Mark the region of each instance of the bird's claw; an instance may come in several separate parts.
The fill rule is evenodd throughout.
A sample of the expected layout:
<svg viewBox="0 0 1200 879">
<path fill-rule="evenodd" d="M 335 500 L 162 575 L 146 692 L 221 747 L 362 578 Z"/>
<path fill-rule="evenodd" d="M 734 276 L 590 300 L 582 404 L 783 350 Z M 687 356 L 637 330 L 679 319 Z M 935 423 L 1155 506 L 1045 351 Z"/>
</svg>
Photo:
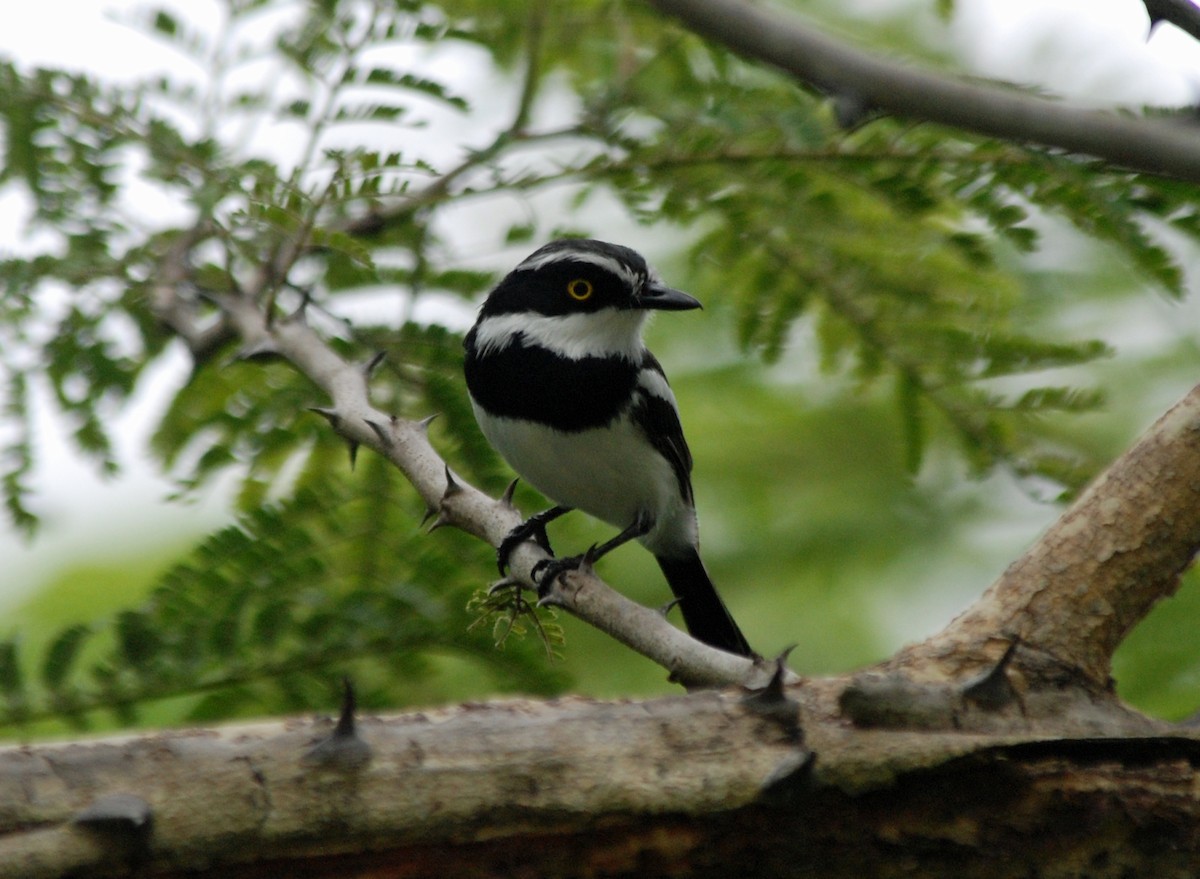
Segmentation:
<svg viewBox="0 0 1200 879">
<path fill-rule="evenodd" d="M 561 559 L 544 559 L 536 563 L 532 569 L 531 575 L 537 587 L 539 599 L 545 599 L 550 595 L 554 585 L 560 576 L 568 571 L 579 569 L 587 560 L 584 554 Z"/>
<path fill-rule="evenodd" d="M 553 552 L 546 531 L 544 523 L 533 519 L 529 519 L 513 528 L 501 541 L 496 551 L 499 573 L 503 576 L 508 565 L 509 557 L 521 543 L 531 539 L 548 554 L 552 556 Z"/>
</svg>

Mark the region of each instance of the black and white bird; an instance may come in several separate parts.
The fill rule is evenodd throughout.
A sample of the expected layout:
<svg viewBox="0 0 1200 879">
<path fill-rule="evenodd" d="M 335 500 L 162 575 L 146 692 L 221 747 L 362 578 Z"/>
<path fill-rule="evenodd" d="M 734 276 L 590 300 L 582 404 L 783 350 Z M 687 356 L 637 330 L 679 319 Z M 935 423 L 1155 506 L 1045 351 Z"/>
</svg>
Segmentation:
<svg viewBox="0 0 1200 879">
<path fill-rule="evenodd" d="M 653 553 L 679 603 L 689 633 L 707 644 L 740 655 L 754 654 L 719 596 L 699 556 L 697 519 L 690 476 L 693 461 L 682 431 L 676 402 L 660 364 L 643 344 L 641 330 L 650 311 L 699 309 L 701 303 L 690 295 L 663 285 L 639 254 L 626 247 L 594 240 L 568 239 L 547 243 L 523 261 L 489 294 L 465 340 L 465 376 L 475 414 L 484 435 L 517 473 L 557 505 L 516 527 L 497 551 L 502 573 L 512 549 L 530 537 L 549 551 L 545 524 L 576 508 L 623 530 L 587 554 L 590 561 L 635 538 Z M 580 566 L 583 555 L 542 563 L 539 587 L 546 590 L 562 572 Z"/>
</svg>

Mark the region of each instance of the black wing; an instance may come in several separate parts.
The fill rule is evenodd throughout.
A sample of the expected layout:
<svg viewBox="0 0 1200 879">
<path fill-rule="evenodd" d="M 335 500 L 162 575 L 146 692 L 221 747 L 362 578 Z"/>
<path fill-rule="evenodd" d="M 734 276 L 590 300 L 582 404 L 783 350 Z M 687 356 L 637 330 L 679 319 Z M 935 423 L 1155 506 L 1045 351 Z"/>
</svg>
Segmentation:
<svg viewBox="0 0 1200 879">
<path fill-rule="evenodd" d="M 640 381 L 635 391 L 635 402 L 630 413 L 633 420 L 643 431 L 656 450 L 666 458 L 674 470 L 682 495 L 689 504 L 694 503 L 690 476 L 693 460 L 684 436 L 677 408 L 673 399 L 659 395 Z M 650 352 L 646 351 L 643 358 L 642 370 L 658 374 L 666 384 L 666 376 L 660 364 Z"/>
</svg>

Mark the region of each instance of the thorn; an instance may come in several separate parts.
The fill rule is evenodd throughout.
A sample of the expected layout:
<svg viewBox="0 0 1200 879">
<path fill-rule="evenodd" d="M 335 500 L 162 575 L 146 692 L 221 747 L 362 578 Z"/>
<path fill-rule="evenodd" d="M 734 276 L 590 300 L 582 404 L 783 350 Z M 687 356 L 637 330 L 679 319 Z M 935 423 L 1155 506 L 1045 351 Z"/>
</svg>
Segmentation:
<svg viewBox="0 0 1200 879">
<path fill-rule="evenodd" d="M 444 464 L 446 484 L 442 497 L 443 502 L 446 499 L 455 495 L 462 491 L 462 487 L 454 478 L 448 464 Z"/>
<path fill-rule="evenodd" d="M 356 694 L 351 680 L 347 677 L 343 679 L 343 699 L 338 721 L 330 735 L 316 744 L 303 754 L 302 760 L 305 764 L 349 771 L 359 769 L 369 762 L 372 755 L 370 746 L 358 736 L 356 718 Z"/>
<path fill-rule="evenodd" d="M 594 562 L 600 557 L 596 554 L 597 544 L 592 544 L 585 552 L 580 559 L 580 563 L 576 569 L 586 574 L 594 574 Z"/>
<path fill-rule="evenodd" d="M 347 675 L 343 679 L 343 698 L 339 719 L 333 732 L 333 737 L 356 737 L 356 728 L 355 713 L 357 708 L 355 691 L 351 679 Z"/>
<path fill-rule="evenodd" d="M 382 363 L 386 356 L 386 352 L 379 351 L 363 366 L 362 371 L 365 378 L 370 378 L 379 365 Z"/>
<path fill-rule="evenodd" d="M 1014 637 L 995 666 L 965 683 L 962 689 L 962 697 L 986 710 L 996 711 L 1001 709 L 1015 701 L 1019 701 L 1019 696 L 1006 672 L 1021 641 Z"/>
<path fill-rule="evenodd" d="M 756 701 L 760 706 L 780 703 L 788 701 L 786 695 L 784 684 L 786 676 L 786 660 L 797 644 L 787 646 L 771 663 L 775 666 L 772 674 L 766 685 L 762 688 L 753 692 L 747 699 Z"/>
<path fill-rule="evenodd" d="M 360 444 L 355 441 L 351 440 L 346 444 L 348 445 L 350 465 L 352 471 L 355 467 L 358 449 Z"/>
<path fill-rule="evenodd" d="M 453 524 L 452 518 L 446 515 L 445 511 L 440 511 L 436 518 L 427 530 L 427 533 L 431 533 L 443 527 Z"/>
<path fill-rule="evenodd" d="M 373 420 L 363 419 L 369 428 L 375 433 L 384 447 L 390 448 L 393 444 L 392 432 L 388 429 L 394 424 L 395 419 L 393 416 L 392 420 L 387 427 Z"/>
<path fill-rule="evenodd" d="M 453 518 L 447 511 L 445 507 L 446 501 L 462 491 L 462 487 L 453 477 L 448 464 L 444 464 L 445 471 L 446 485 L 438 506 L 437 517 L 428 529 L 429 533 L 447 525 L 453 524 Z"/>
<path fill-rule="evenodd" d="M 658 609 L 658 613 L 665 618 L 669 615 L 671 611 L 682 603 L 682 598 L 675 597 Z"/>
<path fill-rule="evenodd" d="M 501 506 L 515 511 L 515 506 L 513 502 L 514 492 L 519 481 L 519 477 L 512 480 L 506 488 L 500 500 Z"/>
<path fill-rule="evenodd" d="M 427 434 L 430 425 L 439 415 L 439 413 L 434 413 L 419 420 L 416 425 L 418 429 Z"/>
<path fill-rule="evenodd" d="M 437 512 L 437 510 L 431 506 L 427 506 L 426 508 L 419 527 L 423 527 Z"/>
<path fill-rule="evenodd" d="M 788 741 L 792 743 L 799 743 L 803 741 L 803 732 L 800 722 L 800 703 L 787 695 L 785 684 L 787 671 L 786 659 L 795 645 L 787 647 L 773 662 L 775 666 L 772 676 L 764 688 L 750 693 L 742 699 L 742 703 L 747 709 L 777 723 Z"/>
<path fill-rule="evenodd" d="M 336 409 L 321 407 L 306 407 L 309 411 L 324 417 L 331 425 L 335 430 L 339 428 L 341 421 L 341 416 Z"/>
</svg>

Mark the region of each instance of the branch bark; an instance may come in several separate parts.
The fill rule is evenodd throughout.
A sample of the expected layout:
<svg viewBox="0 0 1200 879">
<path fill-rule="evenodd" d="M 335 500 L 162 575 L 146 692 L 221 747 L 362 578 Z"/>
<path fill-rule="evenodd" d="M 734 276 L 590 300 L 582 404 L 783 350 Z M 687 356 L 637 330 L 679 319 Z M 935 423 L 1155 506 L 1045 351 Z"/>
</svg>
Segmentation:
<svg viewBox="0 0 1200 879">
<path fill-rule="evenodd" d="M 1060 877 L 1187 876 L 1200 865 L 1200 742 L 1193 731 L 1101 739 L 1022 734 L 993 735 L 853 729 L 837 716 L 835 681 L 756 696 L 710 692 L 636 703 L 568 699 L 545 703 L 513 701 L 343 722 L 299 720 L 0 750 L 0 879 L 40 879 L 67 875 L 163 877 L 338 876 L 801 876 L 844 877 L 913 875 L 915 851 L 925 877 Z"/>
<path fill-rule="evenodd" d="M 1018 640 L 1052 657 L 1056 663 L 1087 675 L 1096 686 L 1108 687 L 1111 657 L 1123 639 L 1159 600 L 1176 592 L 1180 576 L 1200 550 L 1200 390 L 1198 386 L 1163 416 L 1132 448 L 1113 463 L 1027 552 L 1011 566 L 967 611 L 927 642 L 900 654 L 898 662 L 914 667 L 916 653 L 935 658 L 959 672 L 965 657 L 987 655 L 989 642 Z"/>
<path fill-rule="evenodd" d="M 776 67 L 807 85 L 836 96 L 853 105 L 947 125 L 1019 143 L 1029 142 L 1100 158 L 1125 168 L 1200 182 L 1200 132 L 1191 124 L 1138 119 L 1078 109 L 1028 94 L 921 71 L 905 65 L 880 59 L 823 35 L 792 17 L 740 0 L 648 0 L 655 8 L 680 20 L 687 28 L 748 58 Z"/>
</svg>

